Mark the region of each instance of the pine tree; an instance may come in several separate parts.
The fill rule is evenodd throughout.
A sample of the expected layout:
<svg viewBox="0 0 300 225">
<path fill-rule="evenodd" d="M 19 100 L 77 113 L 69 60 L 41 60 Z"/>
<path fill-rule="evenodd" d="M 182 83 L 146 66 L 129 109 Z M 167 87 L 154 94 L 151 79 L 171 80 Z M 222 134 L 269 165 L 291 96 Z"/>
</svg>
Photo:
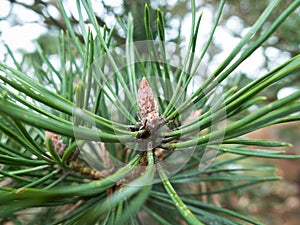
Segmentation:
<svg viewBox="0 0 300 225">
<path fill-rule="evenodd" d="M 199 55 L 196 51 L 197 36 L 201 26 L 202 15 L 196 17 L 196 2 L 192 1 L 192 20 L 190 41 L 187 51 L 177 44 L 165 42 L 164 12 L 157 10 L 157 22 L 158 38 L 154 40 L 150 19 L 149 7 L 145 5 L 144 20 L 147 41 L 133 42 L 134 19 L 129 12 L 127 23 L 119 21 L 126 37 L 126 45 L 116 46 L 112 37 L 113 30 L 107 31 L 106 27 L 99 27 L 90 0 L 77 1 L 80 20 L 79 24 L 83 38 L 82 42 L 78 39 L 62 3 L 58 0 L 67 28 L 68 32 L 61 32 L 57 46 L 59 65 L 51 61 L 49 55 L 40 48 L 38 61 L 32 61 L 29 68 L 15 58 L 13 52 L 8 50 L 15 66 L 10 66 L 4 62 L 0 62 L 0 131 L 0 177 L 1 181 L 0 198 L 0 217 L 2 223 L 11 222 L 18 224 L 145 224 L 149 223 L 170 224 L 263 224 L 247 216 L 214 204 L 213 194 L 224 196 L 238 190 L 263 182 L 281 179 L 273 173 L 275 169 L 262 162 L 252 165 L 243 165 L 243 161 L 259 157 L 263 158 L 296 159 L 299 155 L 286 155 L 282 152 L 268 147 L 288 147 L 288 143 L 248 139 L 244 135 L 267 126 L 299 120 L 300 91 L 266 105 L 261 104 L 266 98 L 260 95 L 261 91 L 288 76 L 299 73 L 300 55 L 294 57 L 244 86 L 226 86 L 236 68 L 270 37 L 273 33 L 300 5 L 300 1 L 294 1 L 265 29 L 261 29 L 269 22 L 268 18 L 277 8 L 279 1 L 271 1 L 269 5 L 224 61 L 204 81 L 199 71 L 202 60 L 211 42 L 226 1 L 221 1 L 215 22 L 206 44 Z M 88 15 L 90 26 L 86 27 L 83 12 Z M 255 105 L 259 108 L 253 111 L 248 108 Z"/>
</svg>

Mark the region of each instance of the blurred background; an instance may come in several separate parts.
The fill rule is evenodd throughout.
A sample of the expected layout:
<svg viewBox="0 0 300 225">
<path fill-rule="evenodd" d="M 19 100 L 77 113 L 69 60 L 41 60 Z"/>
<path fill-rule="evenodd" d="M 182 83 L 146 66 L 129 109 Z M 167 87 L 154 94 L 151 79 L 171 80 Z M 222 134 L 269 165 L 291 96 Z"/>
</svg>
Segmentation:
<svg viewBox="0 0 300 225">
<path fill-rule="evenodd" d="M 7 46 L 12 50 L 16 59 L 25 63 L 34 61 L 38 45 L 50 55 L 49 59 L 52 63 L 58 60 L 56 46 L 58 40 L 57 36 L 61 29 L 66 29 L 57 1 L 53 0 L 0 0 L 0 60 L 10 64 L 11 60 Z M 267 163 L 275 163 L 278 167 L 277 175 L 284 177 L 282 182 L 277 182 L 260 184 L 250 188 L 241 189 L 238 193 L 230 193 L 227 197 L 215 195 L 216 203 L 235 210 L 245 212 L 251 216 L 258 218 L 266 224 L 285 225 L 298 225 L 300 220 L 300 160 L 267 160 Z M 144 4 L 149 4 L 153 29 L 153 36 L 156 37 L 156 10 L 158 6 L 164 13 L 166 29 L 166 40 L 174 42 L 184 48 L 188 45 L 191 21 L 191 6 L 189 1 L 177 0 L 146 1 L 142 0 L 129 1 L 123 0 L 92 0 L 98 23 L 102 26 L 106 26 L 109 31 L 114 27 L 113 40 L 115 45 L 124 44 L 125 37 L 120 25 L 120 21 L 126 23 L 128 12 L 132 13 L 135 23 L 134 37 L 136 41 L 146 39 L 143 20 Z M 260 47 L 239 67 L 234 71 L 229 82 L 223 85 L 226 89 L 237 84 L 241 86 L 260 76 L 294 56 L 300 53 L 300 8 L 281 25 L 276 33 Z M 210 74 L 230 52 L 261 14 L 268 4 L 269 0 L 231 0 L 226 3 L 220 23 L 216 31 L 213 41 L 206 54 L 201 65 L 201 72 L 204 77 Z M 263 129 L 250 134 L 250 138 L 289 142 L 294 146 L 284 149 L 290 154 L 300 154 L 300 123 L 295 122 L 283 125 L 278 125 Z M 207 1 L 196 1 L 197 7 L 197 15 L 203 13 L 197 45 L 196 54 L 203 48 L 210 32 L 217 12 L 219 1 L 215 0 Z M 289 95 L 300 88 L 300 77 L 295 74 L 293 74 L 260 93 L 268 97 L 264 104 Z M 64 4 L 71 22 L 77 32 L 78 37 L 82 38 L 79 30 L 77 6 L 74 0 L 65 0 Z M 263 29 L 267 28 L 293 0 L 287 0 L 281 2 Z M 259 160 L 252 159 L 252 164 L 259 163 Z M 255 111 L 255 106 L 249 109 Z M 88 19 L 85 25 L 89 26 Z"/>
</svg>

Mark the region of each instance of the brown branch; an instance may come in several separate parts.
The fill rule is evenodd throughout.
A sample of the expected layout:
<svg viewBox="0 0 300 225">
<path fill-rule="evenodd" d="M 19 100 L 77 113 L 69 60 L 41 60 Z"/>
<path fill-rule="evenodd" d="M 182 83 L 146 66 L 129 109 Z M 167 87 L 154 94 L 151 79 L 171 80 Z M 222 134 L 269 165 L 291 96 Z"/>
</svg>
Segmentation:
<svg viewBox="0 0 300 225">
<path fill-rule="evenodd" d="M 44 24 L 45 24 L 50 27 L 52 26 L 62 30 L 67 30 L 67 27 L 62 15 L 61 10 L 57 4 L 56 2 L 45 2 L 40 0 L 36 0 L 33 4 L 28 4 L 14 0 L 9 0 L 9 1 L 13 6 L 13 4 L 17 4 L 22 6 L 27 9 L 32 11 L 44 18 Z M 56 19 L 51 16 L 48 12 L 43 10 L 44 6 L 46 8 L 51 5 L 53 6 L 60 12 L 60 16 L 59 19 Z M 113 36 L 116 41 L 121 44 L 125 44 L 125 39 L 119 35 L 116 31 L 113 31 Z M 96 16 L 97 23 L 102 27 L 105 26 L 108 32 L 112 29 L 108 27 L 107 28 L 105 21 L 104 21 L 98 16 Z M 77 20 L 72 16 L 69 19 L 72 26 L 79 24 L 79 21 Z M 76 34 L 83 43 L 83 38 L 81 34 L 77 33 Z M 12 13 L 10 11 L 10 13 L 7 17 Z M 85 21 L 86 23 L 90 21 Z"/>
</svg>

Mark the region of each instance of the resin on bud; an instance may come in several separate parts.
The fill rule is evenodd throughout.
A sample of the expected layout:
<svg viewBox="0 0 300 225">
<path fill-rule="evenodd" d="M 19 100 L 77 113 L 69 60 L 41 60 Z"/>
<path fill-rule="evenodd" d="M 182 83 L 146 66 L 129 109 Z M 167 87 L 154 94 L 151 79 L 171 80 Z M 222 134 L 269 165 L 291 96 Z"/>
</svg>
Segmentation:
<svg viewBox="0 0 300 225">
<path fill-rule="evenodd" d="M 148 128 L 153 129 L 157 126 L 159 119 L 159 114 L 158 103 L 148 82 L 146 78 L 144 77 L 143 77 L 140 83 L 139 89 L 138 92 L 138 106 L 140 119 L 143 125 Z"/>
</svg>

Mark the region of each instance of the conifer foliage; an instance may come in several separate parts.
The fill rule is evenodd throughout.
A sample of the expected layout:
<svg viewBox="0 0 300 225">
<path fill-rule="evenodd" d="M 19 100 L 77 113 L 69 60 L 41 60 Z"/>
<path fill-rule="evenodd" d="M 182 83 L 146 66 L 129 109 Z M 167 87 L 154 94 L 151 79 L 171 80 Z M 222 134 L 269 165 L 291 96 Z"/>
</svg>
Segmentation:
<svg viewBox="0 0 300 225">
<path fill-rule="evenodd" d="M 65 10 L 62 0 L 58 0 L 67 28 L 58 38 L 57 51 L 58 66 L 42 48 L 38 49 L 39 63 L 17 60 L 12 51 L 7 50 L 14 65 L 0 61 L 0 219 L 1 223 L 10 222 L 17 224 L 112 224 L 262 224 L 261 219 L 239 213 L 216 204 L 213 193 L 225 198 L 237 190 L 263 182 L 281 179 L 274 172 L 275 168 L 261 161 L 251 164 L 243 163 L 258 157 L 265 158 L 294 159 L 299 155 L 286 155 L 283 151 L 270 148 L 291 146 L 287 143 L 247 139 L 244 135 L 267 126 L 299 120 L 300 102 L 300 90 L 268 104 L 262 104 L 266 98 L 260 94 L 262 90 L 285 78 L 299 73 L 300 55 L 294 57 L 243 86 L 238 83 L 227 88 L 229 79 L 235 75 L 235 69 L 269 38 L 300 5 L 300 0 L 295 0 L 274 20 L 270 20 L 280 1 L 270 1 L 269 5 L 232 51 L 211 74 L 204 76 L 200 74 L 201 62 L 211 43 L 222 14 L 226 1 L 221 1 L 210 35 L 201 52 L 196 52 L 197 36 L 201 29 L 202 15 L 197 16 L 195 1 L 191 1 L 192 19 L 189 45 L 185 50 L 177 43 L 165 42 L 165 24 L 163 12 L 157 9 L 157 38 L 151 29 L 149 7 L 145 6 L 144 17 L 145 31 L 148 40 L 135 43 L 133 39 L 134 22 L 140 18 L 134 18 L 129 13 L 127 21 L 118 20 L 126 38 L 126 44 L 118 47 L 112 37 L 113 29 L 108 31 L 105 27 L 99 27 L 90 0 L 76 0 L 79 17 L 79 25 L 83 40 L 78 39 Z"/>
</svg>

